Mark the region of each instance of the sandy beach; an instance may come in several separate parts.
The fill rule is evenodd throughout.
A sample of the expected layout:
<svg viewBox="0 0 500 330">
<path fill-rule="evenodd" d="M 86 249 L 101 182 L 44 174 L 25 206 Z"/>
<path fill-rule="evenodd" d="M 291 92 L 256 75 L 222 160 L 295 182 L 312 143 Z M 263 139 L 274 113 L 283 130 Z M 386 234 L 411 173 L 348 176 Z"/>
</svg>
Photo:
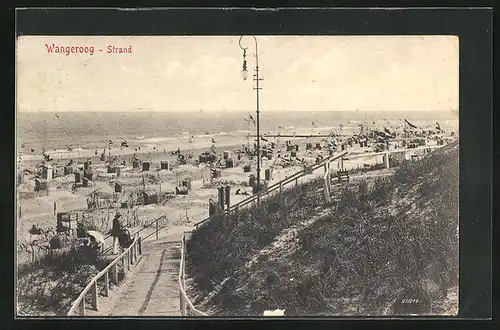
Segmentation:
<svg viewBox="0 0 500 330">
<path fill-rule="evenodd" d="M 126 222 L 146 223 L 161 215 L 167 215 L 170 225 L 188 225 L 202 220 L 208 216 L 209 199 L 217 199 L 217 186 L 223 184 L 231 186 L 231 205 L 252 195 L 252 189 L 249 185 L 250 174 L 256 175 L 256 158 L 244 153 L 244 149 L 253 150 L 257 138 L 248 135 L 248 130 L 226 132 L 191 135 L 187 130 L 176 137 L 154 136 L 143 136 L 127 141 L 127 146 L 121 146 L 121 141 L 115 138 L 107 147 L 101 143 L 99 149 L 95 143 L 70 150 L 58 149 L 44 151 L 50 160 L 43 163 L 58 169 L 59 174 L 49 181 L 47 191 L 35 193 L 35 178 L 40 177 L 40 167 L 43 158 L 39 150 L 31 150 L 29 145 L 19 144 L 18 170 L 22 175 L 22 183 L 17 186 L 17 237 L 20 242 L 31 239 L 28 229 L 35 225 L 44 230 L 56 228 L 56 213 L 81 211 L 101 232 L 108 232 L 111 219 L 117 211 L 123 213 Z M 354 120 L 335 127 L 301 127 L 288 126 L 273 132 L 261 131 L 262 137 L 260 144 L 261 150 L 271 150 L 272 158 L 261 157 L 261 180 L 265 179 L 266 170 L 272 169 L 272 177 L 267 184 L 273 184 L 332 154 L 349 153 L 341 164 L 338 160 L 330 165 L 333 170 L 342 169 L 357 170 L 383 163 L 383 154 L 374 153 L 377 142 L 373 137 L 366 147 L 355 143 L 347 144 L 348 140 L 362 133 L 361 127 L 366 121 Z M 61 175 L 62 167 L 72 161 L 73 171 L 82 171 L 84 162 L 90 160 L 93 176 L 90 187 L 75 186 L 75 174 Z M 388 127 L 397 135 L 387 146 L 389 150 L 396 150 L 402 147 L 402 142 L 396 138 L 403 136 L 400 120 L 394 118 L 390 124 L 386 119 L 371 123 L 365 128 L 365 133 L 377 128 Z M 153 191 L 161 199 L 156 203 L 142 205 L 140 196 L 144 190 Z M 88 202 L 97 190 L 105 202 L 97 209 L 88 209 Z M 217 161 L 212 164 L 199 163 L 199 155 L 210 151 L 215 152 Z M 186 178 L 191 180 L 191 187 L 187 195 L 176 195 L 176 190 Z M 143 172 L 141 164 L 135 169 L 132 163 L 134 159 L 151 164 L 149 170 Z M 268 133 L 282 135 L 288 134 L 313 135 L 307 138 L 275 136 L 265 137 Z M 220 177 L 210 178 L 209 166 L 220 169 Z M 120 175 L 108 172 L 108 165 L 120 166 Z M 226 168 L 224 160 L 225 152 L 233 161 L 233 167 Z M 169 170 L 161 169 L 161 161 L 169 161 Z M 318 172 L 307 176 L 302 180 L 311 179 L 323 173 Z M 115 183 L 121 184 L 122 192 L 115 192 Z M 427 142 L 429 146 L 436 143 L 436 138 L 429 138 Z M 184 157 L 185 163 L 179 160 L 177 150 Z M 245 165 L 251 165 L 250 173 L 243 170 Z M 421 127 L 430 127 L 432 123 L 428 123 Z M 449 138 L 451 129 L 447 129 Z M 57 208 L 54 214 L 54 202 Z M 124 209 L 122 203 L 128 204 Z M 19 143 L 26 139 L 20 138 Z"/>
</svg>

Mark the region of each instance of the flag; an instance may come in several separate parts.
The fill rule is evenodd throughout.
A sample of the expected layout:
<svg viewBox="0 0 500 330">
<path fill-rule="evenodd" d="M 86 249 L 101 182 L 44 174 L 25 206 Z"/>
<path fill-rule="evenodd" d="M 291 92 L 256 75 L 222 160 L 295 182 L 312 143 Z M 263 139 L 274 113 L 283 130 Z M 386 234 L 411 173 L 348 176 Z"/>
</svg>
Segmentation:
<svg viewBox="0 0 500 330">
<path fill-rule="evenodd" d="M 263 137 L 261 137 L 261 140 L 267 142 L 269 141 Z"/>
<path fill-rule="evenodd" d="M 108 144 L 112 145 L 110 144 L 113 144 L 113 142 L 114 141 L 110 140 L 109 139 Z"/>
<path fill-rule="evenodd" d="M 417 128 L 417 126 L 416 126 L 411 123 L 406 119 L 405 120 L 406 125 L 407 124 L 412 128 Z"/>
<path fill-rule="evenodd" d="M 189 140 L 190 143 L 193 143 L 194 137 L 195 136 L 191 136 Z"/>
<path fill-rule="evenodd" d="M 436 122 L 436 129 L 440 131 L 441 131 L 441 128 L 438 122 Z"/>
<path fill-rule="evenodd" d="M 384 127 L 384 131 L 388 134 L 392 134 L 391 133 L 388 129 Z"/>
<path fill-rule="evenodd" d="M 315 127 L 316 127 L 315 124 L 314 120 L 313 122 L 312 120 L 312 126 Z"/>
<path fill-rule="evenodd" d="M 214 138 L 212 138 L 212 143 L 216 144 L 214 143 L 216 143 Z"/>
<path fill-rule="evenodd" d="M 254 119 L 250 113 L 249 115 L 249 121 L 250 119 L 255 126 L 256 123 Z"/>
</svg>

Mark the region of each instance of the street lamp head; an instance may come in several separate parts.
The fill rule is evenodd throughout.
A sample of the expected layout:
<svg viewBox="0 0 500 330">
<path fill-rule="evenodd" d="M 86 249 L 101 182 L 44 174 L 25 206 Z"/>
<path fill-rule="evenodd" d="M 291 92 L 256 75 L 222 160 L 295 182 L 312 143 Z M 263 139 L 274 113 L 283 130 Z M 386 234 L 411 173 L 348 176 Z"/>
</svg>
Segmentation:
<svg viewBox="0 0 500 330">
<path fill-rule="evenodd" d="M 247 80 L 248 76 L 248 72 L 245 67 L 241 72 L 243 80 Z"/>
</svg>

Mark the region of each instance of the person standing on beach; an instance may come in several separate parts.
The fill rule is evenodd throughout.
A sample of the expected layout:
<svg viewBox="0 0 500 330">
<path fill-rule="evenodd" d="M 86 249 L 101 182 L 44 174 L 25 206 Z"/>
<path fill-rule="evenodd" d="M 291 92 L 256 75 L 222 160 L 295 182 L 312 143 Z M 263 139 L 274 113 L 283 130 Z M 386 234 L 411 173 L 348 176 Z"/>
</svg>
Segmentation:
<svg viewBox="0 0 500 330">
<path fill-rule="evenodd" d="M 111 234 L 113 238 L 113 254 L 118 254 L 118 250 L 119 236 L 121 232 L 122 228 L 121 222 L 120 220 L 121 214 L 117 212 L 113 220 Z"/>
</svg>

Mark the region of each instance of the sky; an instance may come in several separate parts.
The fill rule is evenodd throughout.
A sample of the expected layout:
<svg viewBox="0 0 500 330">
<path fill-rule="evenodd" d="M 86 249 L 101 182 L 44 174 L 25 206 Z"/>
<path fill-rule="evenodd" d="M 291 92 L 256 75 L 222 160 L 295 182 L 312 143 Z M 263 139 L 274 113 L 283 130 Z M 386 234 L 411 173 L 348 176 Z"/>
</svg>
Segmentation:
<svg viewBox="0 0 500 330">
<path fill-rule="evenodd" d="M 22 36 L 17 41 L 16 71 L 17 112 L 57 111 L 208 111 L 250 111 L 256 108 L 256 97 L 251 80 L 255 63 L 255 44 L 252 36 L 245 36 L 241 42 L 247 47 L 248 79 L 244 81 L 241 75 L 243 53 L 238 44 L 239 36 L 156 36 L 102 37 Z M 262 77 L 260 96 L 260 108 L 264 111 L 445 111 L 458 110 L 459 80 L 459 42 L 456 36 L 257 36 L 260 73 Z M 94 54 L 65 54 L 48 53 L 47 46 L 94 46 Z M 132 54 L 106 54 L 108 45 L 119 47 L 132 46 Z"/>
</svg>

